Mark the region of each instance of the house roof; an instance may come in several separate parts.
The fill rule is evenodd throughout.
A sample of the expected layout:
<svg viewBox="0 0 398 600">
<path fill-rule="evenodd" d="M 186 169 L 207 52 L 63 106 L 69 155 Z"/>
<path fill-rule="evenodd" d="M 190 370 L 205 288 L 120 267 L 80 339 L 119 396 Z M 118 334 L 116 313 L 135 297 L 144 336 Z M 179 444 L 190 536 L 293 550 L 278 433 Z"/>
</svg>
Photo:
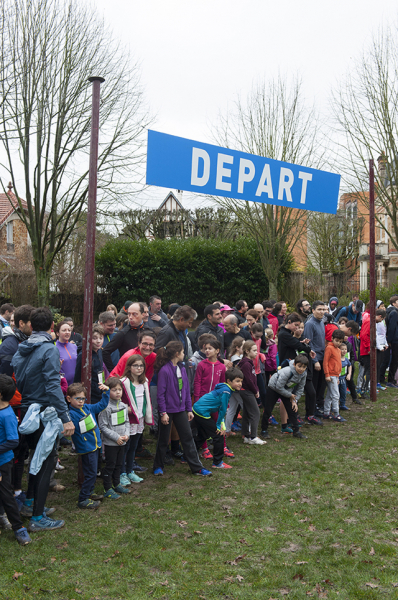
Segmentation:
<svg viewBox="0 0 398 600">
<path fill-rule="evenodd" d="M 6 193 L 0 193 L 0 226 L 17 210 L 19 206 L 17 198 L 15 194 L 11 191 L 12 187 L 11 182 L 8 186 L 9 191 Z M 20 199 L 23 209 L 27 210 L 28 206 L 25 200 Z"/>
<path fill-rule="evenodd" d="M 172 198 L 174 199 L 181 210 L 184 210 L 184 208 L 180 201 L 178 199 L 171 190 L 167 195 L 165 199 L 158 208 L 157 210 L 161 210 L 164 206 L 170 197 L 174 197 Z"/>
</svg>

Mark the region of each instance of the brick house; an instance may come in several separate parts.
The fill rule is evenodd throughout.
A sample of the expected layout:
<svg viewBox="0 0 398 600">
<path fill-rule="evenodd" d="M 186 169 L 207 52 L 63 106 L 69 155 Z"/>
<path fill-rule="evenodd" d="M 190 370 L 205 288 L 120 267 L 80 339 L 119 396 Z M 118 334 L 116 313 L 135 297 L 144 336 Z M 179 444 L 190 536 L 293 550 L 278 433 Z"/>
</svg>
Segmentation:
<svg viewBox="0 0 398 600">
<path fill-rule="evenodd" d="M 6 266 L 17 267 L 25 266 L 31 259 L 30 238 L 25 225 L 18 215 L 18 211 L 19 205 L 16 197 L 12 190 L 11 181 L 8 186 L 8 193 L 0 193 L 0 262 Z M 27 205 L 25 201 L 21 200 L 23 208 L 27 211 Z"/>
</svg>

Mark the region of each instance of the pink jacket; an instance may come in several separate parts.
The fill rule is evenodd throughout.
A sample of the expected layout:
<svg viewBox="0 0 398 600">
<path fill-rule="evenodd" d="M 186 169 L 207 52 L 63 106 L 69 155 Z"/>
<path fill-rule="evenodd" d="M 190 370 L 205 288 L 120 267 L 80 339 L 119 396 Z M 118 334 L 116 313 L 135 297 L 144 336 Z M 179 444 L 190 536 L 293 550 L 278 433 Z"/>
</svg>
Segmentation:
<svg viewBox="0 0 398 600">
<path fill-rule="evenodd" d="M 219 383 L 225 383 L 225 377 L 226 367 L 219 360 L 214 363 L 211 362 L 207 359 L 203 359 L 197 366 L 194 382 L 194 402 L 198 401 L 202 396 L 214 390 L 215 386 Z"/>
<path fill-rule="evenodd" d="M 277 358 L 278 349 L 277 345 L 274 340 L 267 340 L 267 349 L 265 362 L 264 367 L 265 371 L 269 372 L 270 371 L 277 371 L 277 363 L 276 356 Z"/>
</svg>

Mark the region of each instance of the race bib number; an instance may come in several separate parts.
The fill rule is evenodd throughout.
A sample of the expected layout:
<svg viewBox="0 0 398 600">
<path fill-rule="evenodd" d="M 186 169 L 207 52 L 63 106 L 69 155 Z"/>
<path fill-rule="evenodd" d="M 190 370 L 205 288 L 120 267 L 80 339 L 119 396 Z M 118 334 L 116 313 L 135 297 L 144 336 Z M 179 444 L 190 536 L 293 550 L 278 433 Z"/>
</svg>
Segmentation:
<svg viewBox="0 0 398 600">
<path fill-rule="evenodd" d="M 297 384 L 294 382 L 288 384 L 285 386 L 289 389 L 290 389 L 296 386 Z"/>
<path fill-rule="evenodd" d="M 103 384 L 105 381 L 105 376 L 103 371 L 99 373 L 98 374 L 98 380 L 99 384 Z"/>
<path fill-rule="evenodd" d="M 127 418 L 127 409 L 122 409 L 122 410 L 115 412 L 111 414 L 111 422 L 113 426 L 122 425 L 126 422 Z"/>
<path fill-rule="evenodd" d="M 84 418 L 79 421 L 79 425 L 80 433 L 83 434 L 92 430 L 96 427 L 96 423 L 94 418 L 90 413 L 88 416 Z"/>
</svg>

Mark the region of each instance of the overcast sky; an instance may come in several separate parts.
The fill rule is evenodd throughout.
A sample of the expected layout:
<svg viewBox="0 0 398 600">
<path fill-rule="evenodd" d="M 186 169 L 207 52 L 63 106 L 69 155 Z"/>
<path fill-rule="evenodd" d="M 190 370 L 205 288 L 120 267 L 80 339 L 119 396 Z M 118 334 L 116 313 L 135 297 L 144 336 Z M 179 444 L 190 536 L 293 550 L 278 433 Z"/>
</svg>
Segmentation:
<svg viewBox="0 0 398 600">
<path fill-rule="evenodd" d="M 153 128 L 159 131 L 211 143 L 210 126 L 216 122 L 219 111 L 226 113 L 238 94 L 245 96 L 255 81 L 271 78 L 280 72 L 289 76 L 298 73 L 302 76 L 305 94 L 310 103 L 314 101 L 320 110 L 327 111 L 327 103 L 331 88 L 347 71 L 381 25 L 397 21 L 398 7 L 396 0 L 385 0 L 379 3 L 368 0 L 337 0 L 330 2 L 315 0 L 243 0 L 95 0 L 99 12 L 114 31 L 114 35 L 130 48 L 132 54 L 141 64 L 146 99 L 156 119 Z M 145 196 L 161 200 L 169 190 L 152 187 Z"/>
</svg>

